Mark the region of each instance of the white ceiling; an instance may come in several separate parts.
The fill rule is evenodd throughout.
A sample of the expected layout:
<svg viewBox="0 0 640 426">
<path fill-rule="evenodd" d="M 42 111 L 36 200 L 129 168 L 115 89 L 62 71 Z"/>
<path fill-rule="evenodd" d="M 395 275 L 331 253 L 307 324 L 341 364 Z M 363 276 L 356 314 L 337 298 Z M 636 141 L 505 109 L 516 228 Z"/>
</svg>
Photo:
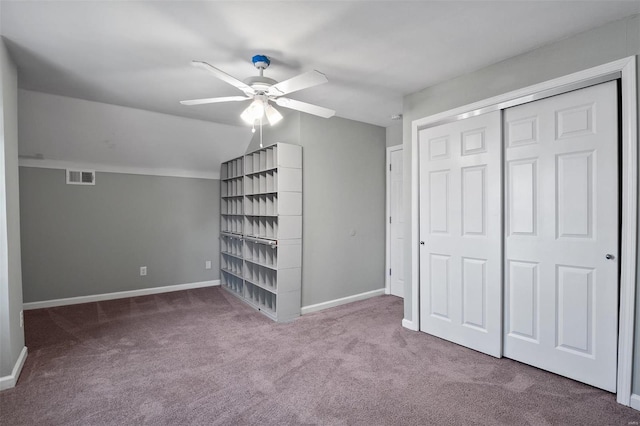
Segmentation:
<svg viewBox="0 0 640 426">
<path fill-rule="evenodd" d="M 280 81 L 314 68 L 327 75 L 330 83 L 292 94 L 292 98 L 335 109 L 338 116 L 383 126 L 392 125 L 390 116 L 402 112 L 402 96 L 619 18 L 640 12 L 640 1 L 467 1 L 402 2 L 398 1 L 357 1 L 217 2 L 143 1 L 139 2 L 103 1 L 1 1 L 0 30 L 19 68 L 19 84 L 21 88 L 228 124 L 242 125 L 238 116 L 245 105 L 238 103 L 183 107 L 178 100 L 241 94 L 237 90 L 190 64 L 193 59 L 204 60 L 241 79 L 256 74 L 250 60 L 255 53 L 271 56 L 272 64 L 265 74 Z"/>
</svg>

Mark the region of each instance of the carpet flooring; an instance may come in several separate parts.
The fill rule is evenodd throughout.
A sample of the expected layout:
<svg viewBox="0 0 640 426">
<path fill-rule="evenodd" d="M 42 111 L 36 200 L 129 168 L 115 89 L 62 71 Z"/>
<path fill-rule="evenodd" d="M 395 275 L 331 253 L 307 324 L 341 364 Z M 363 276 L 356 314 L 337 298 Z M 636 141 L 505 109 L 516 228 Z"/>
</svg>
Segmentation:
<svg viewBox="0 0 640 426">
<path fill-rule="evenodd" d="M 28 357 L 16 388 L 0 392 L 0 425 L 249 425 L 294 425 L 311 424 L 334 425 L 635 425 L 640 421 L 640 413 L 616 403 L 614 395 L 507 359 L 496 359 L 425 334 L 401 328 L 402 300 L 391 296 L 382 296 L 307 315 L 287 324 L 275 324 L 219 288 L 208 288 L 25 312 Z"/>
</svg>

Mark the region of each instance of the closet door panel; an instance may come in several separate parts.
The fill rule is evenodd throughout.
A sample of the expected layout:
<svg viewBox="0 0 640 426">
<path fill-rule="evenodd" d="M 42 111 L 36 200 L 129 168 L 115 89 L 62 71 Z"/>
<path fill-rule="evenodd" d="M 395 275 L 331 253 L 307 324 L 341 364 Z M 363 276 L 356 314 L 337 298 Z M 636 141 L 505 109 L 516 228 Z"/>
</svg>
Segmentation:
<svg viewBox="0 0 640 426">
<path fill-rule="evenodd" d="M 420 215 L 421 265 L 420 281 L 421 307 L 421 330 L 428 333 L 497 357 L 501 355 L 501 322 L 502 296 L 501 285 L 502 262 L 501 245 L 501 135 L 500 112 L 487 114 L 419 131 L 420 167 Z"/>
<path fill-rule="evenodd" d="M 619 211 L 617 89 L 615 82 L 610 82 L 507 109 L 504 113 L 504 129 L 505 135 L 507 231 L 505 237 L 505 311 L 504 356 L 611 391 L 616 391 L 616 361 L 617 356 Z"/>
</svg>

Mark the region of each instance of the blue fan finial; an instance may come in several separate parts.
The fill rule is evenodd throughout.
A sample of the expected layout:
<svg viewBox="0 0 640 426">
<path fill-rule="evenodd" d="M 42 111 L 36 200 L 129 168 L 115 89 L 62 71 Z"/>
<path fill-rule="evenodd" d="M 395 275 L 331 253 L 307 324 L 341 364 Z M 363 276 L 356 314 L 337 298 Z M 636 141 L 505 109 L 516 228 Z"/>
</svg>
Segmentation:
<svg viewBox="0 0 640 426">
<path fill-rule="evenodd" d="M 256 68 L 266 68 L 270 65 L 270 61 L 268 57 L 264 55 L 254 55 L 252 58 L 252 62 Z"/>
</svg>

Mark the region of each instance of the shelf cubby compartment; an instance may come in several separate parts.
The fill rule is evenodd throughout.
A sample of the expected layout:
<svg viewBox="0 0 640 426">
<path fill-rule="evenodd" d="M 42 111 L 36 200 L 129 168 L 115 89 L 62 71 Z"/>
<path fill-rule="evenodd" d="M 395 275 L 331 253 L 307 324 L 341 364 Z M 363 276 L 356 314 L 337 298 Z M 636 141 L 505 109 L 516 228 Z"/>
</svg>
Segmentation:
<svg viewBox="0 0 640 426">
<path fill-rule="evenodd" d="M 252 262 L 253 261 L 245 260 L 245 268 L 243 273 L 243 277 L 246 281 L 279 295 L 290 292 L 300 290 L 301 278 L 301 267 L 293 268 L 277 269 Z"/>
<path fill-rule="evenodd" d="M 245 164 L 247 165 L 246 174 L 254 173 L 281 167 L 302 169 L 302 154 L 300 146 L 296 145 L 278 143 L 258 150 L 246 156 Z M 251 167 L 247 167 L 250 163 Z"/>
<path fill-rule="evenodd" d="M 260 171 L 260 157 L 259 152 L 254 152 L 256 153 L 250 154 L 251 159 L 252 157 L 253 171 L 254 173 Z"/>
<path fill-rule="evenodd" d="M 301 268 L 302 263 L 301 244 L 301 240 L 281 240 L 277 241 L 256 239 L 248 237 L 243 240 L 244 251 L 242 255 L 246 262 L 249 262 L 270 268 L 279 270 L 284 269 Z"/>
<path fill-rule="evenodd" d="M 221 197 L 238 197 L 244 195 L 244 190 L 243 177 L 238 177 L 240 178 L 235 178 L 221 181 Z"/>
<path fill-rule="evenodd" d="M 243 228 L 244 220 L 242 216 L 235 216 L 221 215 L 221 231 L 233 234 L 243 234 Z"/>
<path fill-rule="evenodd" d="M 254 172 L 253 161 L 252 156 L 250 155 L 245 155 L 244 158 L 244 171 L 245 175 L 250 174 Z"/>
<path fill-rule="evenodd" d="M 223 234 L 221 237 L 221 254 L 233 256 L 239 258 L 243 258 L 243 242 L 242 238 L 237 237 Z"/>
<path fill-rule="evenodd" d="M 221 258 L 221 268 L 223 271 L 236 276 L 239 278 L 243 278 L 243 259 L 231 256 L 227 256 L 223 255 Z"/>
<path fill-rule="evenodd" d="M 276 182 L 277 175 L 277 171 L 275 170 L 269 170 L 271 171 L 264 172 L 265 178 L 265 184 L 266 192 L 276 192 L 277 190 Z"/>
<path fill-rule="evenodd" d="M 227 162 L 221 164 L 220 173 L 220 179 L 222 180 L 227 179 L 229 175 L 228 170 L 229 165 L 228 164 Z"/>
<path fill-rule="evenodd" d="M 245 177 L 244 186 L 244 193 L 248 195 L 281 192 L 302 192 L 302 169 L 284 168 L 275 169 L 251 174 Z"/>
<path fill-rule="evenodd" d="M 243 257 L 253 263 L 269 267 L 276 268 L 277 266 L 277 255 L 278 251 L 277 246 L 274 241 L 265 242 L 257 239 L 253 240 L 248 238 L 244 243 Z"/>
<path fill-rule="evenodd" d="M 301 213 L 301 208 L 302 201 L 301 194 L 291 193 L 293 194 L 297 194 L 292 197 L 287 194 L 283 196 L 283 202 L 280 207 L 278 196 L 277 194 L 267 194 L 247 196 L 245 200 L 245 207 L 244 214 L 250 216 L 278 216 L 279 214 L 294 215 L 296 212 Z"/>
<path fill-rule="evenodd" d="M 262 149 L 258 152 L 259 156 L 259 160 L 260 170 L 266 170 L 267 167 L 266 162 L 266 149 Z"/>
<path fill-rule="evenodd" d="M 243 215 L 244 211 L 243 206 L 245 200 L 241 197 L 232 197 L 228 198 L 221 198 L 221 214 L 226 215 Z"/>
<path fill-rule="evenodd" d="M 245 217 L 245 234 L 251 237 L 265 239 L 270 239 L 274 240 L 277 239 L 278 227 L 278 222 L 276 217 L 246 216 Z"/>
<path fill-rule="evenodd" d="M 277 208 L 278 198 L 276 194 L 268 194 L 265 196 L 261 196 L 261 202 L 264 198 L 264 205 L 265 203 L 264 209 L 260 208 L 261 215 L 265 215 L 270 216 L 277 214 Z"/>
<path fill-rule="evenodd" d="M 298 239 L 302 238 L 302 216 L 275 216 L 271 217 L 267 216 L 245 216 L 244 229 L 244 234 L 251 237 L 276 240 L 287 239 Z"/>
<path fill-rule="evenodd" d="M 225 288 L 230 290 L 235 293 L 239 295 L 243 295 L 244 281 L 243 279 L 236 276 L 223 270 L 222 269 L 221 278 L 221 285 Z"/>
<path fill-rule="evenodd" d="M 277 143 L 272 145 L 259 149 L 245 156 L 245 174 L 256 172 L 279 167 L 302 168 L 302 151 L 299 145 Z"/>
<path fill-rule="evenodd" d="M 243 161 L 244 163 L 243 157 L 240 157 L 221 164 L 220 176 L 221 180 L 225 180 L 240 177 L 244 174 Z"/>
<path fill-rule="evenodd" d="M 266 155 L 266 168 L 269 169 L 276 167 L 277 163 L 277 145 L 272 146 L 268 147 L 265 149 Z"/>
<path fill-rule="evenodd" d="M 234 177 L 243 175 L 243 163 L 242 158 L 234 159 L 231 163 L 231 172 L 230 177 Z"/>
<path fill-rule="evenodd" d="M 300 297 L 301 279 L 301 240 L 282 240 L 276 244 L 272 241 L 248 238 L 243 240 L 244 248 L 243 256 L 245 268 L 243 274 L 245 281 L 253 285 L 275 293 L 277 297 L 289 298 L 294 301 Z M 299 301 L 292 308 L 285 304 L 281 304 L 281 309 L 276 312 L 276 320 L 283 321 L 292 319 L 300 314 Z"/>
<path fill-rule="evenodd" d="M 244 289 L 244 297 L 257 309 L 266 312 L 272 319 L 277 319 L 277 314 L 276 295 L 269 291 L 248 282 L 245 282 Z"/>
<path fill-rule="evenodd" d="M 245 262 L 244 267 L 243 278 L 251 283 L 274 293 L 276 292 L 277 284 L 277 271 L 271 268 L 250 262 Z"/>
</svg>

